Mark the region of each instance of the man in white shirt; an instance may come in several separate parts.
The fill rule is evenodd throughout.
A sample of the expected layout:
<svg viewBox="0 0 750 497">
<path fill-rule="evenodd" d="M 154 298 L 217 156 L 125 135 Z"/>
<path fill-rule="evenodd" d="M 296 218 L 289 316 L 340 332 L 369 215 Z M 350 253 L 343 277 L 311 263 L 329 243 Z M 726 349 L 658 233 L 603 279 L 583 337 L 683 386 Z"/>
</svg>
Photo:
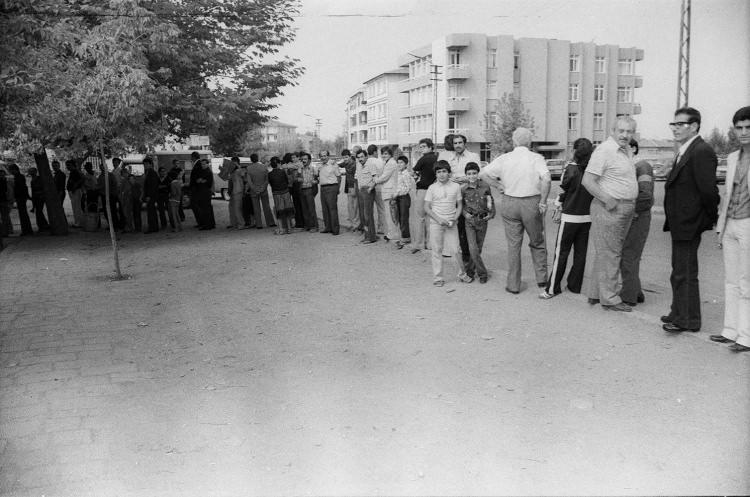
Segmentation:
<svg viewBox="0 0 750 497">
<path fill-rule="evenodd" d="M 590 305 L 600 303 L 604 309 L 616 311 L 631 312 L 631 307 L 622 302 L 620 295 L 622 284 L 620 277 L 620 268 L 624 243 L 635 212 L 635 203 L 638 193 L 638 185 L 629 144 L 636 130 L 636 123 L 631 117 L 620 117 L 614 125 L 610 137 L 596 148 L 592 155 L 582 180 L 582 185 L 593 197 L 590 210 L 591 224 L 590 239 L 594 257 L 591 275 L 587 290 Z"/>
<path fill-rule="evenodd" d="M 395 199 L 397 191 L 399 170 L 391 148 L 386 146 L 380 150 L 383 167 L 378 177 L 375 178 L 376 191 L 380 189 L 380 196 L 386 208 L 386 222 L 385 241 L 391 240 L 400 243 L 400 237 L 397 222 L 393 217 L 391 202 Z"/>
<path fill-rule="evenodd" d="M 544 288 L 547 281 L 547 257 L 544 227 L 544 217 L 551 185 L 551 178 L 544 159 L 541 155 L 528 150 L 532 139 L 532 132 L 525 128 L 517 128 L 512 135 L 514 150 L 500 156 L 494 160 L 480 172 L 480 178 L 497 187 L 502 193 L 500 212 L 504 223 L 508 250 L 508 271 L 506 289 L 509 293 L 519 294 L 521 285 L 521 251 L 524 230 L 528 235 L 537 286 Z"/>
<path fill-rule="evenodd" d="M 384 234 L 386 229 L 386 212 L 385 205 L 382 194 L 382 184 L 380 185 L 375 185 L 374 196 L 377 215 L 376 229 L 378 234 Z M 377 177 L 383 173 L 384 163 L 378 156 L 378 149 L 376 145 L 372 144 L 367 147 L 368 160 L 369 166 L 375 173 Z"/>
</svg>

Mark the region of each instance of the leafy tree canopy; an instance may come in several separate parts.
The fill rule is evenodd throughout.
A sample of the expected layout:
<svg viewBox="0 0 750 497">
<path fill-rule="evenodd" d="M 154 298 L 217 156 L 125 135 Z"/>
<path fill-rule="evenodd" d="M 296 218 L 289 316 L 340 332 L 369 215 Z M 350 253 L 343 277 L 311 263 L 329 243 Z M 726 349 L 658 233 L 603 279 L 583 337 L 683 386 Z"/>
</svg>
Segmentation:
<svg viewBox="0 0 750 497">
<path fill-rule="evenodd" d="M 485 135 L 486 140 L 490 143 L 491 153 L 492 157 L 508 152 L 513 149 L 512 135 L 514 130 L 520 127 L 525 127 L 534 132 L 534 120 L 530 113 L 524 106 L 521 100 L 509 93 L 504 93 L 493 111 L 487 114 L 484 121 Z"/>
</svg>

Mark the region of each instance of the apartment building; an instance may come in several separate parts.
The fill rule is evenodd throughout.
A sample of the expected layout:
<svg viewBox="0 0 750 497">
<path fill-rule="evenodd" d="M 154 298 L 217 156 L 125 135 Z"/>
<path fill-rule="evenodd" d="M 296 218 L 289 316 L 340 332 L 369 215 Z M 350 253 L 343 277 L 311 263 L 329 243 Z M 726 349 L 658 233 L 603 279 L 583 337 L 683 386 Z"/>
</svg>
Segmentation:
<svg viewBox="0 0 750 497">
<path fill-rule="evenodd" d="M 261 134 L 261 141 L 264 146 L 269 146 L 279 142 L 287 142 L 296 139 L 296 126 L 288 124 L 286 124 L 276 120 L 269 120 L 263 124 L 260 130 Z"/>
<path fill-rule="evenodd" d="M 347 116 L 349 147 L 358 145 L 364 148 L 371 143 L 380 146 L 398 143 L 401 129 L 400 112 L 405 103 L 405 97 L 398 89 L 400 84 L 408 74 L 408 68 L 398 68 L 380 74 L 365 82 L 363 86 L 350 96 L 347 103 Z"/>
<path fill-rule="evenodd" d="M 376 101 L 389 103 L 384 111 L 389 120 L 387 133 L 371 134 L 372 101 L 368 95 L 364 115 L 356 114 L 368 122 L 368 136 L 355 135 L 357 142 L 350 137 L 351 144 L 387 142 L 412 151 L 420 138 L 436 136 L 439 144 L 447 133 L 467 135 L 469 149 L 480 154 L 482 160 L 491 160 L 485 130 L 487 121 L 492 118 L 502 94 L 510 94 L 520 99 L 534 118 L 534 147 L 548 158 L 565 157 L 577 137 L 586 136 L 597 144 L 605 139 L 617 116 L 640 114 L 641 108 L 636 101 L 635 89 L 642 87 L 642 78 L 637 75 L 637 62 L 644 59 L 642 49 L 551 39 L 523 38 L 516 39 L 508 35 L 489 36 L 484 34 L 453 33 L 435 40 L 430 44 L 410 51 L 399 57 L 397 63 L 402 73 L 383 73 L 370 80 L 366 85 L 385 77 L 390 78 L 386 97 Z M 349 124 L 353 115 L 352 105 L 355 94 L 349 100 Z M 392 95 L 392 90 L 402 95 L 401 100 Z M 357 112 L 363 112 L 362 107 L 353 106 Z M 376 108 L 377 115 L 382 116 L 381 108 Z"/>
</svg>

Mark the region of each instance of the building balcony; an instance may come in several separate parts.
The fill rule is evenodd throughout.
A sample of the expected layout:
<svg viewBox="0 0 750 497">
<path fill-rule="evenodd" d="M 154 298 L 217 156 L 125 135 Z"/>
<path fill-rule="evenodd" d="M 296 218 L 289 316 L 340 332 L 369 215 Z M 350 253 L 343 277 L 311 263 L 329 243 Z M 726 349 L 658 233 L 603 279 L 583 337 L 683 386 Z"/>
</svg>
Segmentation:
<svg viewBox="0 0 750 497">
<path fill-rule="evenodd" d="M 632 113 L 635 115 L 638 114 L 641 114 L 642 110 L 641 105 L 636 103 L 635 103 L 631 105 L 633 106 L 633 111 Z"/>
<path fill-rule="evenodd" d="M 426 103 L 403 107 L 400 110 L 401 117 L 407 117 L 425 115 L 432 114 L 433 109 L 431 101 L 430 103 Z"/>
<path fill-rule="evenodd" d="M 468 141 L 472 141 L 469 136 L 469 128 L 448 128 L 450 129 L 446 129 L 446 134 L 462 135 L 466 136 Z"/>
<path fill-rule="evenodd" d="M 622 85 L 627 86 L 634 88 L 641 88 L 643 85 L 643 77 L 634 75 L 618 75 L 618 85 Z"/>
<path fill-rule="evenodd" d="M 470 101 L 468 97 L 448 97 L 446 103 L 446 112 L 465 112 L 470 110 Z"/>
<path fill-rule="evenodd" d="M 424 74 L 413 78 L 411 78 L 400 81 L 396 84 L 396 88 L 398 92 L 404 93 L 417 88 L 431 84 L 430 75 L 428 74 Z"/>
<path fill-rule="evenodd" d="M 470 46 L 470 37 L 468 34 L 454 33 L 446 36 L 445 40 L 447 49 L 461 48 Z"/>
<path fill-rule="evenodd" d="M 445 67 L 445 80 L 458 79 L 469 79 L 471 76 L 471 70 L 468 64 L 453 64 Z"/>
<path fill-rule="evenodd" d="M 616 115 L 635 115 L 641 113 L 641 105 L 636 103 L 626 102 L 618 102 L 616 106 Z"/>
</svg>

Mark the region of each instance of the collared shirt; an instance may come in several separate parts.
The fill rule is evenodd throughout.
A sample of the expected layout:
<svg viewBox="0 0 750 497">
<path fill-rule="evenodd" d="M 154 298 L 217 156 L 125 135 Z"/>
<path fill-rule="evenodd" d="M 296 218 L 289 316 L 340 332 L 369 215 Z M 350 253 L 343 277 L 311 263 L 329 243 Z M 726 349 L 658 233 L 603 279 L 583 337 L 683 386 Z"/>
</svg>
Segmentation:
<svg viewBox="0 0 750 497">
<path fill-rule="evenodd" d="M 398 182 L 396 195 L 399 196 L 408 195 L 412 191 L 416 189 L 415 181 L 412 175 L 406 168 L 398 173 Z"/>
<path fill-rule="evenodd" d="M 449 180 L 445 183 L 441 183 L 437 181 L 430 186 L 427 191 L 424 200 L 426 202 L 431 202 L 431 209 L 433 213 L 446 219 L 452 219 L 455 215 L 457 211 L 457 207 L 458 203 L 462 202 L 462 194 L 460 185 Z M 434 219 L 430 218 L 432 223 L 435 223 Z"/>
<path fill-rule="evenodd" d="M 638 187 L 636 175 L 632 162 L 629 150 L 625 151 L 611 135 L 607 140 L 600 144 L 593 153 L 587 167 L 586 172 L 599 176 L 598 185 L 606 194 L 617 200 L 635 200 L 638 195 Z"/>
<path fill-rule="evenodd" d="M 380 158 L 370 156 L 367 161 L 371 163 L 372 170 L 373 170 L 375 175 L 378 176 L 382 175 L 384 170 L 385 164 Z M 376 184 L 375 186 L 377 191 L 382 191 L 382 184 Z"/>
<path fill-rule="evenodd" d="M 369 187 L 374 185 L 374 176 L 376 176 L 374 164 L 369 158 L 364 165 L 357 160 L 355 177 L 359 188 Z"/>
<path fill-rule="evenodd" d="M 495 206 L 489 185 L 480 179 L 473 185 L 470 183 L 463 184 L 461 188 L 463 200 L 463 212 L 471 215 L 473 220 L 482 222 L 486 222 L 486 219 L 481 219 L 488 213 L 495 214 Z"/>
<path fill-rule="evenodd" d="M 385 162 L 381 172 L 376 179 L 376 189 L 379 185 L 384 199 L 389 199 L 395 196 L 398 188 L 398 166 L 395 159 L 392 158 Z"/>
<path fill-rule="evenodd" d="M 325 164 L 320 167 L 318 175 L 319 175 L 319 181 L 321 185 L 332 185 L 334 184 L 338 185 L 338 180 L 341 175 L 339 167 L 333 160 L 328 160 Z"/>
<path fill-rule="evenodd" d="M 523 198 L 541 194 L 541 181 L 550 176 L 543 156 L 531 151 L 526 146 L 518 146 L 512 151 L 498 157 L 482 170 L 487 176 L 498 178 L 503 186 L 504 194 L 512 197 Z"/>
<path fill-rule="evenodd" d="M 245 190 L 245 171 L 239 166 L 231 173 L 229 183 L 232 185 L 230 189 L 230 195 L 242 195 Z"/>
<path fill-rule="evenodd" d="M 439 160 L 445 160 L 451 165 L 451 177 L 456 178 L 464 177 L 466 164 L 470 162 L 475 162 L 478 166 L 480 163 L 480 159 L 478 154 L 469 151 L 465 149 L 460 155 L 454 151 L 444 151 L 439 154 Z"/>
<path fill-rule="evenodd" d="M 748 188 L 748 177 L 750 166 L 750 154 L 746 154 L 740 151 L 733 179 L 732 194 L 728 204 L 727 217 L 734 219 L 744 219 L 750 217 L 750 192 Z"/>
<path fill-rule="evenodd" d="M 684 143 L 679 147 L 678 152 L 675 159 L 675 164 L 674 162 L 675 166 L 679 160 L 693 141 L 699 137 L 698 133 Z"/>
<path fill-rule="evenodd" d="M 312 187 L 315 183 L 315 171 L 309 163 L 307 166 L 303 166 L 299 169 L 299 173 L 301 177 L 301 188 L 308 188 Z"/>
</svg>

